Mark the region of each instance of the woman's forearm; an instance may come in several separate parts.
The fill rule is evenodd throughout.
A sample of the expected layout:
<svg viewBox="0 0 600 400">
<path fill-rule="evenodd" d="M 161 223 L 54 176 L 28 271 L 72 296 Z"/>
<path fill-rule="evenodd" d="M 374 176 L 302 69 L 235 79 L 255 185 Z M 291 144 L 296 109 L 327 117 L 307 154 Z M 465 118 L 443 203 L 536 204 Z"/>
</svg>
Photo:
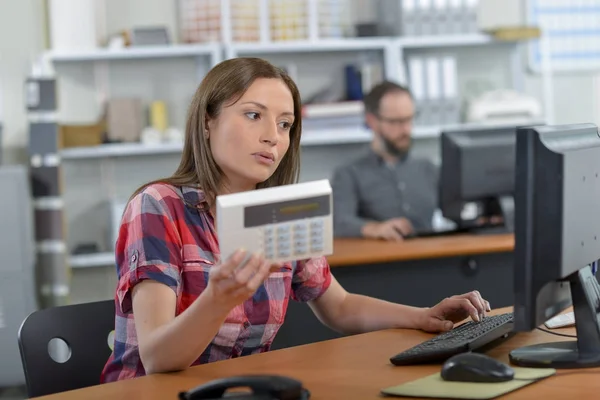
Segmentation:
<svg viewBox="0 0 600 400">
<path fill-rule="evenodd" d="M 148 336 L 145 343 L 140 343 L 140 356 L 147 374 L 182 370 L 189 367 L 202 353 L 213 339 L 224 322 L 230 310 L 226 305 L 214 298 L 205 290 L 188 309 L 167 323 L 156 328 Z"/>
<path fill-rule="evenodd" d="M 397 304 L 374 298 L 355 294 L 348 294 L 345 298 L 335 318 L 335 325 L 334 329 L 347 334 L 352 334 L 369 332 L 384 329 L 397 328 L 420 329 L 424 316 L 424 312 L 426 309 Z"/>
</svg>

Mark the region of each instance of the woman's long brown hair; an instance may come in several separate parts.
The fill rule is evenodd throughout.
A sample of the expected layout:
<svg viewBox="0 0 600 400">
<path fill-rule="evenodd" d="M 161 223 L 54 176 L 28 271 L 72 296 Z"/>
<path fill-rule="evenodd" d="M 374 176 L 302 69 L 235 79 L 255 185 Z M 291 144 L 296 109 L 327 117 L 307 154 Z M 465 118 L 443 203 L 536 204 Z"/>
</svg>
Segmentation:
<svg viewBox="0 0 600 400">
<path fill-rule="evenodd" d="M 188 111 L 184 145 L 180 164 L 172 176 L 147 183 L 136 190 L 131 197 L 131 199 L 151 184 L 163 183 L 175 186 L 190 186 L 202 189 L 208 202 L 214 201 L 218 189 L 223 182 L 224 175 L 212 156 L 208 140 L 203 133 L 209 120 L 217 118 L 224 104 L 235 104 L 257 78 L 281 79 L 289 89 L 293 98 L 295 119 L 290 131 L 290 145 L 280 164 L 271 177 L 256 186 L 262 188 L 290 184 L 298 181 L 300 162 L 301 116 L 301 100 L 299 91 L 296 85 L 286 72 L 276 67 L 267 61 L 259 58 L 235 58 L 221 62 L 209 71 L 197 89 Z"/>
</svg>

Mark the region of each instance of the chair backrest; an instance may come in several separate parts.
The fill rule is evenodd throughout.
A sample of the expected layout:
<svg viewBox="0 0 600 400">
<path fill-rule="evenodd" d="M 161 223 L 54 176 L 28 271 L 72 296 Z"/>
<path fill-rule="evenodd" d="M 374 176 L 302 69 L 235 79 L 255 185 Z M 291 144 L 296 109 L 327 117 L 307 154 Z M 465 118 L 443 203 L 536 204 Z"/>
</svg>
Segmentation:
<svg viewBox="0 0 600 400">
<path fill-rule="evenodd" d="M 29 315 L 23 322 L 18 334 L 18 340 L 28 394 L 31 398 L 100 384 L 100 376 L 103 368 L 111 354 L 112 341 L 115 322 L 115 308 L 113 300 L 102 301 L 57 307 L 39 310 Z M 54 343 L 61 340 L 68 346 L 68 351 L 63 351 L 57 358 Z"/>
</svg>

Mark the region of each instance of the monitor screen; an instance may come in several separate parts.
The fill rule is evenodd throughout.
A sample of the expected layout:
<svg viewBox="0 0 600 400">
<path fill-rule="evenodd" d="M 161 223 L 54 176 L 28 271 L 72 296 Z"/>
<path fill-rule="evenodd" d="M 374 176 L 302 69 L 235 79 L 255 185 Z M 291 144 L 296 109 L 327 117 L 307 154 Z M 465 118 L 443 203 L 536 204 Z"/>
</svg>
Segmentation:
<svg viewBox="0 0 600 400">
<path fill-rule="evenodd" d="M 511 362 L 526 367 L 568 368 L 600 366 L 600 286 L 591 268 L 600 258 L 600 213 L 597 208 L 600 201 L 600 137 L 596 126 L 589 124 L 520 128 L 517 134 L 515 183 L 514 326 L 515 331 L 530 331 L 573 304 L 578 340 L 549 343 L 517 349 L 510 353 Z"/>
<path fill-rule="evenodd" d="M 439 196 L 440 207 L 444 216 L 461 226 L 466 222 L 463 216 L 463 208 L 469 203 L 475 203 L 481 211 L 477 217 L 508 213 L 513 210 L 503 210 L 501 199 L 505 197 L 512 198 L 514 190 L 516 130 L 514 126 L 470 130 L 459 130 L 442 132 L 441 141 L 441 166 Z M 511 218 L 510 214 L 505 217 Z"/>
</svg>

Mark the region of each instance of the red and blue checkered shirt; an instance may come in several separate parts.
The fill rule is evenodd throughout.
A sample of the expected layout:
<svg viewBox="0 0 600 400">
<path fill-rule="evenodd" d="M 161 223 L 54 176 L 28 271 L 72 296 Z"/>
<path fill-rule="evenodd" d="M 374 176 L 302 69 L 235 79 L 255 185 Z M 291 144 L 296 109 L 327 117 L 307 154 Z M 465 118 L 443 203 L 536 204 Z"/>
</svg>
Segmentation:
<svg viewBox="0 0 600 400">
<path fill-rule="evenodd" d="M 152 184 L 129 202 L 123 215 L 116 247 L 116 263 L 118 275 L 118 282 L 115 299 L 116 311 L 114 349 L 102 373 L 101 382 L 108 382 L 146 375 L 140 357 L 131 301 L 132 288 L 140 281 L 150 279 L 167 285 L 175 292 L 177 300 L 176 316 L 187 309 L 206 288 L 210 269 L 219 262 L 219 245 L 214 223 L 202 191 L 191 187 L 180 188 L 164 184 Z M 318 298 L 330 285 L 331 275 L 328 263 L 324 257 L 284 264 L 280 272 L 272 273 L 250 299 L 232 309 L 216 335 L 204 351 L 192 365 L 200 364 L 268 351 L 285 317 L 289 298 L 303 302 Z"/>
</svg>

